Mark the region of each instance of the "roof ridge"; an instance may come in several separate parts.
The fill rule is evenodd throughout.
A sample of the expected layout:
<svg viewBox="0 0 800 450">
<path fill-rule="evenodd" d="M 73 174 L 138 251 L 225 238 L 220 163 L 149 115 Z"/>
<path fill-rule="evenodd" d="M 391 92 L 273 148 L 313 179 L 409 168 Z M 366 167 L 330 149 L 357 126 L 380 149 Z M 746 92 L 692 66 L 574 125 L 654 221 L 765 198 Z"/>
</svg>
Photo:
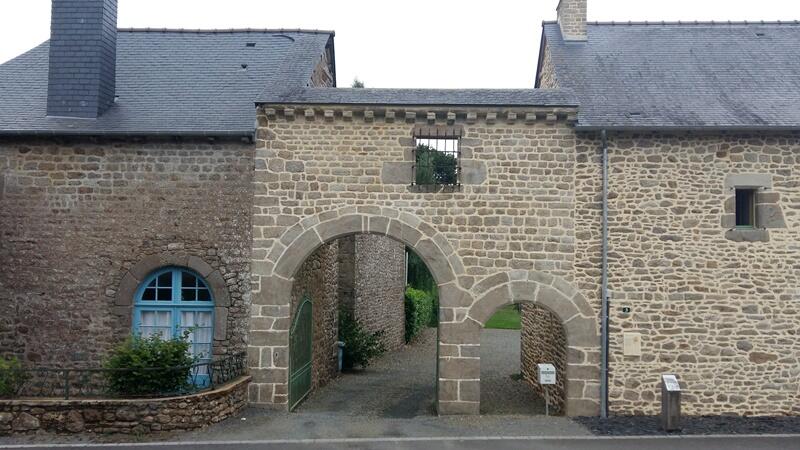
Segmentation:
<svg viewBox="0 0 800 450">
<path fill-rule="evenodd" d="M 658 26 L 665 25 L 694 25 L 707 26 L 712 25 L 716 26 L 733 25 L 800 25 L 800 20 L 780 21 L 782 20 L 772 21 L 720 21 L 698 21 L 693 21 L 600 21 L 588 22 L 589 25 L 599 25 L 604 26 L 609 25 L 614 26 L 637 25 L 654 25 Z M 542 23 L 557 23 L 546 21 Z"/>
<path fill-rule="evenodd" d="M 120 27 L 117 32 L 136 32 L 167 33 L 216 33 L 220 34 L 229 33 L 293 33 L 316 34 L 324 34 L 335 35 L 335 31 L 331 30 L 305 29 L 296 28 L 292 29 L 286 28 L 240 28 L 218 29 L 168 28 L 155 28 L 147 27 L 143 28 L 129 27 Z"/>
</svg>

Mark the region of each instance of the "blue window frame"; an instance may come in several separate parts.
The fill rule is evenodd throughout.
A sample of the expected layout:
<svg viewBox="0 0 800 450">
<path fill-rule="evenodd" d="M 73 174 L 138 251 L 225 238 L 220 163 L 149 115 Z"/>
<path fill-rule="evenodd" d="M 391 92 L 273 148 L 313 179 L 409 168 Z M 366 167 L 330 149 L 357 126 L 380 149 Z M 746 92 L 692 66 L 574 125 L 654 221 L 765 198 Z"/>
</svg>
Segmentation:
<svg viewBox="0 0 800 450">
<path fill-rule="evenodd" d="M 210 362 L 212 355 L 214 313 L 214 303 L 212 294 L 205 281 L 196 273 L 188 269 L 176 267 L 169 267 L 158 270 L 147 277 L 137 290 L 135 300 L 133 327 L 134 333 L 145 337 L 157 334 L 166 339 L 182 335 L 185 331 L 189 331 L 190 352 L 198 363 Z M 193 378 L 195 384 L 205 385 L 209 383 L 207 366 L 200 366 Z"/>
</svg>

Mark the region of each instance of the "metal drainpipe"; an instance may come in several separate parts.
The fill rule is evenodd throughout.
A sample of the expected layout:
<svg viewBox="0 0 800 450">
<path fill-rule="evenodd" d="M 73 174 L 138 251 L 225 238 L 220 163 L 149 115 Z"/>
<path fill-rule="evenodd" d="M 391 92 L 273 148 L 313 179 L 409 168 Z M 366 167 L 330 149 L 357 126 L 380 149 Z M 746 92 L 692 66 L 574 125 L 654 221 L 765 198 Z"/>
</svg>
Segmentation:
<svg viewBox="0 0 800 450">
<path fill-rule="evenodd" d="M 601 418 L 608 418 L 608 359 L 609 333 L 608 329 L 609 313 L 608 274 L 608 190 L 609 166 L 608 157 L 607 134 L 605 129 L 601 131 L 602 147 L 602 253 L 601 298 L 601 369 L 600 400 Z"/>
</svg>

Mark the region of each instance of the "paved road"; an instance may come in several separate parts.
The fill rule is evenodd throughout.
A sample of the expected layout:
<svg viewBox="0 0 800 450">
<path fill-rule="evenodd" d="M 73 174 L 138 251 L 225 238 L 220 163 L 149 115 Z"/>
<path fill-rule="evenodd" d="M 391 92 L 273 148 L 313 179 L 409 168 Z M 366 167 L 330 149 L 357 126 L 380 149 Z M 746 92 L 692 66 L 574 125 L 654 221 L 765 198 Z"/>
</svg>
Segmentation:
<svg viewBox="0 0 800 450">
<path fill-rule="evenodd" d="M 239 441 L 217 442 L 175 442 L 136 444 L 76 444 L 60 446 L 12 446 L 0 448 L 28 448 L 32 449 L 89 447 L 98 449 L 119 450 L 178 450 L 182 449 L 203 450 L 260 450 L 363 449 L 390 450 L 470 449 L 514 450 L 518 449 L 545 450 L 672 450 L 685 448 L 695 450 L 750 450 L 754 449 L 767 450 L 789 450 L 800 449 L 800 435 L 787 435 L 785 436 L 725 436 L 703 437 L 618 437 L 543 438 L 539 437 L 523 438 L 418 438 L 396 439 L 355 439 L 288 441 Z"/>
</svg>

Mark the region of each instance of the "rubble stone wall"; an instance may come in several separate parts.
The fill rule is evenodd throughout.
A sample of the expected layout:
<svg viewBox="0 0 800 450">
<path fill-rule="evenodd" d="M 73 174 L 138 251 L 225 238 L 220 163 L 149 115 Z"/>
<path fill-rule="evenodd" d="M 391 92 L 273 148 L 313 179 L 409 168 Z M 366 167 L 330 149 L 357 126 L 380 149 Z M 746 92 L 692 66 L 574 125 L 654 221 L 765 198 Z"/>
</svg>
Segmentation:
<svg viewBox="0 0 800 450">
<path fill-rule="evenodd" d="M 153 432 L 200 429 L 235 415 L 247 405 L 247 386 L 250 378 L 245 376 L 213 390 L 186 396 L 157 399 L 62 400 L 52 399 L 0 400 L 0 435 L 21 434 L 31 434 L 41 431 L 60 433 L 146 434 Z"/>
<path fill-rule="evenodd" d="M 610 318 L 610 412 L 620 414 L 656 414 L 660 409 L 660 375 L 674 372 L 683 384 L 682 409 L 685 414 L 800 415 L 800 348 L 796 334 L 800 326 L 800 247 L 796 238 L 800 229 L 800 186 L 797 172 L 800 150 L 800 134 L 700 134 L 642 134 L 609 134 L 609 283 L 611 299 Z M 577 142 L 576 179 L 576 284 L 594 307 L 599 305 L 601 190 L 600 140 L 588 134 Z M 757 196 L 757 226 L 758 240 L 731 240 L 730 206 L 736 182 L 762 185 Z M 624 351 L 624 334 L 635 333 L 641 337 L 641 354 Z"/>
<path fill-rule="evenodd" d="M 176 265 L 197 268 L 217 295 L 214 354 L 245 351 L 251 282 L 250 269 L 253 192 L 253 145 L 235 141 L 155 139 L 44 139 L 2 138 L 0 142 L 0 170 L 2 182 L 0 209 L 0 354 L 19 356 L 27 365 L 92 367 L 100 365 L 107 350 L 130 334 L 133 293 L 146 273 L 138 273 L 138 269 Z"/>
<path fill-rule="evenodd" d="M 553 411 L 563 412 L 565 408 L 566 396 L 566 382 L 567 342 L 562 326 L 557 317 L 547 310 L 529 303 L 521 303 L 521 323 L 520 344 L 521 372 L 524 379 L 540 396 L 544 397 L 546 388 Z M 556 369 L 556 384 L 545 386 L 539 383 L 538 368 L 539 363 L 553 364 Z"/>
<path fill-rule="evenodd" d="M 293 287 L 292 304 L 292 319 L 296 317 L 297 308 L 304 297 L 308 296 L 312 302 L 312 390 L 323 386 L 338 375 L 338 312 L 339 308 L 338 291 L 339 268 L 338 261 L 339 241 L 334 241 L 319 248 L 306 260 L 298 273 Z"/>
<path fill-rule="evenodd" d="M 355 316 L 366 329 L 371 332 L 384 331 L 383 341 L 388 351 L 396 349 L 405 345 L 405 319 L 404 298 L 405 276 L 405 246 L 399 242 L 384 236 L 360 234 L 355 236 L 355 297 L 354 306 Z"/>
</svg>

